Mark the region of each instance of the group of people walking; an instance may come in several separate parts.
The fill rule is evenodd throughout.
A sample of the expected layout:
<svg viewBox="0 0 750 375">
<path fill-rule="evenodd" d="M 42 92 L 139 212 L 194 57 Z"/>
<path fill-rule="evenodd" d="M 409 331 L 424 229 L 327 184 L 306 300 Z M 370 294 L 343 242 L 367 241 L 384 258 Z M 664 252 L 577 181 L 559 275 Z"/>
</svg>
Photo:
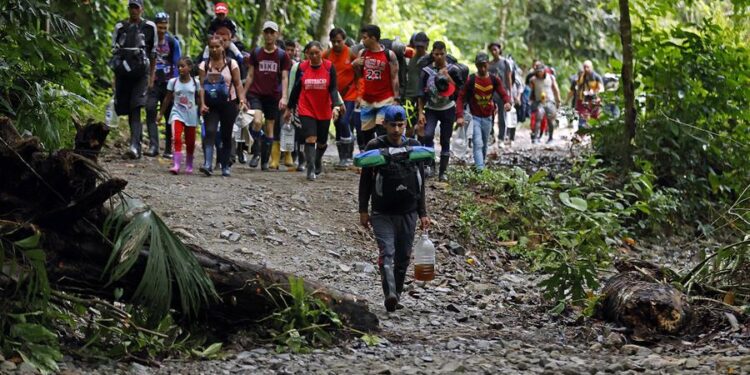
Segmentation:
<svg viewBox="0 0 750 375">
<path fill-rule="evenodd" d="M 538 141 L 545 122 L 551 140 L 555 115 L 562 101 L 553 71 L 537 61 L 523 84 L 522 72 L 510 58 L 503 57 L 500 43 L 492 43 L 474 57 L 475 74 L 449 54 L 445 42 L 432 42 L 424 32 L 414 33 L 406 46 L 397 40 L 382 39 L 379 26 L 368 25 L 361 28 L 357 43 L 338 27 L 330 31 L 330 47 L 315 41 L 305 44 L 301 60 L 296 41 L 282 41 L 278 24 L 267 20 L 262 27 L 262 45 L 248 51 L 238 38 L 236 24 L 228 17 L 229 7 L 226 3 L 216 3 L 205 50 L 195 60 L 182 56 L 179 41 L 168 33 L 169 15 L 160 11 L 151 22 L 143 18 L 143 0 L 128 0 L 129 19 L 116 24 L 113 34 L 113 57 L 110 64 L 114 71 L 115 113 L 128 116 L 131 134 L 127 157 L 141 158 L 141 109 L 146 106 L 149 146 L 144 156 L 157 156 L 160 151 L 158 124 L 163 117 L 168 124 L 163 155 L 174 160 L 170 173 L 193 173 L 196 138 L 200 128 L 204 159 L 199 171 L 210 177 L 217 163 L 222 176 L 230 176 L 233 162 L 264 170 L 278 169 L 282 163 L 305 173 L 308 180 L 316 180 L 323 171 L 322 158 L 327 149 L 331 122 L 335 123 L 335 136 L 339 159 L 336 168 L 347 168 L 353 164 L 355 143 L 361 153 L 383 150 L 384 163 L 362 167 L 359 188 L 360 224 L 373 229 L 378 243 L 386 307 L 390 312 L 398 308 L 417 223 L 426 231 L 430 224 L 425 205 L 424 179 L 435 176 L 446 182 L 454 127 L 472 126 L 475 167 L 483 170 L 488 146 L 494 142 L 494 123 L 499 122 L 498 142 L 512 142 L 516 129 L 506 125 L 512 111 L 519 117 L 536 115 L 532 125 L 532 141 Z M 595 74 L 589 62 L 571 84 L 571 96 L 587 98 L 597 89 Z M 435 136 L 439 130 L 439 162 L 434 159 Z M 419 158 L 409 153 L 422 146 Z M 293 126 L 291 140 L 288 131 Z"/>
</svg>

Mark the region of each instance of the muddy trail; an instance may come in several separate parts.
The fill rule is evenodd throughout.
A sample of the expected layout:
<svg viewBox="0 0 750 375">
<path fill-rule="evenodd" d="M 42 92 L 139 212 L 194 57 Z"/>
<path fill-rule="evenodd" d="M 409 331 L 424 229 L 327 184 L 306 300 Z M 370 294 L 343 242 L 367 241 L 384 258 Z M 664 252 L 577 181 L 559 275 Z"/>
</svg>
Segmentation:
<svg viewBox="0 0 750 375">
<path fill-rule="evenodd" d="M 127 194 L 141 198 L 157 210 L 187 243 L 194 243 L 216 253 L 288 272 L 363 297 L 381 321 L 380 344 L 370 347 L 357 338 L 308 354 L 276 353 L 272 344 L 247 343 L 239 334 L 228 346 L 225 360 L 201 361 L 165 361 L 160 369 L 133 364 L 62 365 L 75 373 L 190 374 L 271 373 L 380 373 L 384 374 L 455 373 L 508 374 L 512 373 L 589 374 L 604 373 L 726 373 L 729 368 L 740 374 L 750 372 L 750 345 L 739 346 L 732 342 L 704 344 L 670 339 L 649 347 L 630 345 L 614 325 L 549 314 L 551 304 L 543 299 L 537 285 L 542 275 L 529 273 L 524 263 L 510 257 L 503 249 L 481 253 L 456 242 L 457 208 L 448 191 L 455 186 L 428 180 L 428 211 L 433 221 L 431 234 L 438 248 L 438 271 L 435 281 L 425 284 L 408 281 L 402 302 L 406 308 L 390 314 L 385 312 L 377 267 L 377 249 L 371 234 L 357 223 L 357 171 L 333 171 L 334 156 L 326 156 L 326 173 L 315 182 L 307 182 L 303 173 L 282 171 L 266 172 L 236 164 L 231 178 L 168 175 L 169 161 L 162 158 L 145 158 L 136 162 L 123 160 L 115 149 L 100 160 L 112 175 L 128 179 Z M 522 130 L 512 150 L 500 150 L 495 168 L 531 160 L 535 163 L 557 163 L 570 153 L 569 134 L 562 129 L 553 145 L 530 145 Z"/>
</svg>

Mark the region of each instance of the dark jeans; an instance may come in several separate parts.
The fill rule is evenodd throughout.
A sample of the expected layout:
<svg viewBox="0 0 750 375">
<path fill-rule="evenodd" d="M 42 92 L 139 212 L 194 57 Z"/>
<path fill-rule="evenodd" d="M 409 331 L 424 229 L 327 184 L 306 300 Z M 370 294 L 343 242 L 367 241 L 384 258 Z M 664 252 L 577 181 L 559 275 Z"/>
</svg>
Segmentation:
<svg viewBox="0 0 750 375">
<path fill-rule="evenodd" d="M 371 223 L 373 230 L 379 249 L 379 265 L 392 264 L 397 268 L 401 268 L 406 269 L 409 265 L 418 217 L 417 211 L 399 215 L 392 215 L 373 213 L 371 216 Z"/>
<path fill-rule="evenodd" d="M 217 131 L 220 133 L 221 145 L 218 151 L 219 161 L 223 168 L 228 166 L 231 152 L 233 126 L 239 111 L 238 104 L 234 101 L 228 101 L 221 104 L 209 107 L 209 111 L 205 116 L 205 134 L 203 144 L 210 146 L 215 144 Z"/>
<path fill-rule="evenodd" d="M 339 118 L 334 123 L 336 131 L 336 141 L 340 141 L 344 140 L 344 143 L 350 143 L 352 139 L 352 130 L 351 123 L 354 113 L 355 101 L 344 101 L 345 110 L 345 114 L 339 116 Z"/>
<path fill-rule="evenodd" d="M 440 135 L 441 155 L 450 155 L 450 143 L 454 124 L 456 117 L 456 107 L 452 107 L 448 109 L 437 111 L 438 110 L 426 109 L 425 112 L 426 122 L 424 131 L 424 135 L 422 138 L 422 144 L 427 147 L 434 147 L 434 139 L 436 128 L 439 121 L 440 125 Z"/>
<path fill-rule="evenodd" d="M 495 106 L 495 111 L 493 115 L 493 129 L 494 127 L 494 119 L 498 118 L 499 131 L 497 135 L 497 139 L 501 142 L 503 142 L 505 138 L 506 132 L 505 114 L 504 107 L 504 102 L 501 98 L 500 100 L 494 100 Z"/>
</svg>

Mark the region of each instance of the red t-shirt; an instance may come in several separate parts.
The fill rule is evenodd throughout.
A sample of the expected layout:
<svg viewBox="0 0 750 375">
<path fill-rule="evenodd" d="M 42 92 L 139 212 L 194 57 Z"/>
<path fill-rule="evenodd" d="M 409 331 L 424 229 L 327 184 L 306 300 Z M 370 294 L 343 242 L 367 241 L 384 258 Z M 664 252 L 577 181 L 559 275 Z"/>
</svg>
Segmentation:
<svg viewBox="0 0 750 375">
<path fill-rule="evenodd" d="M 271 97 L 278 101 L 281 97 L 281 71 L 288 71 L 292 68 L 290 60 L 284 51 L 277 48 L 273 52 L 269 53 L 262 48 L 257 48 L 250 56 L 250 63 L 254 68 L 252 85 L 248 91 L 248 95 L 255 97 Z"/>
<path fill-rule="evenodd" d="M 391 81 L 391 71 L 388 57 L 386 55 L 386 51 L 372 52 L 366 49 L 363 55 L 364 60 L 363 69 L 363 75 L 364 91 L 362 97 L 364 101 L 371 103 L 379 102 L 394 97 L 393 87 Z"/>
<path fill-rule="evenodd" d="M 320 65 L 316 67 L 311 65 L 309 60 L 302 62 L 299 67 L 297 80 L 294 91 L 289 103 L 293 106 L 295 101 L 299 116 L 311 117 L 317 120 L 330 120 L 332 116 L 333 95 L 337 95 L 336 78 L 336 73 L 335 69 L 330 61 L 324 59 Z"/>
<path fill-rule="evenodd" d="M 337 73 L 337 81 L 338 89 L 344 101 L 355 101 L 358 96 L 358 89 L 355 80 L 354 70 L 351 64 L 352 60 L 350 53 L 350 49 L 348 46 L 344 46 L 340 54 L 331 49 L 325 52 L 324 57 L 333 63 Z M 346 88 L 346 92 L 342 91 Z"/>
<path fill-rule="evenodd" d="M 469 99 L 469 106 L 471 114 L 478 117 L 489 117 L 493 115 L 495 108 L 494 103 L 492 99 L 493 95 L 493 91 L 498 93 L 506 103 L 510 102 L 510 98 L 503 86 L 502 82 L 494 76 L 481 77 L 474 74 L 474 88 L 469 87 L 471 83 L 471 78 L 465 83 L 460 92 L 457 99 L 457 117 L 463 117 L 463 114 L 466 98 L 467 91 L 472 93 Z M 493 80 L 495 80 L 494 91 L 493 88 Z"/>
</svg>

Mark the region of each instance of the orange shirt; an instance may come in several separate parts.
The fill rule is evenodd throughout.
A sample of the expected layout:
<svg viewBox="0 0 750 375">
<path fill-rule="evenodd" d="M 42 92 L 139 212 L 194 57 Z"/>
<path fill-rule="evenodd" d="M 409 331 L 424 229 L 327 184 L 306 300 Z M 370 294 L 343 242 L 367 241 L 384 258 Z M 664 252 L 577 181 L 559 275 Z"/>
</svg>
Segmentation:
<svg viewBox="0 0 750 375">
<path fill-rule="evenodd" d="M 335 68 L 337 77 L 337 83 L 338 89 L 344 101 L 356 101 L 359 95 L 358 84 L 355 80 L 354 70 L 351 64 L 352 60 L 350 53 L 350 49 L 348 46 L 344 46 L 341 52 L 337 53 L 331 49 L 327 50 L 322 56 L 332 62 Z"/>
</svg>

